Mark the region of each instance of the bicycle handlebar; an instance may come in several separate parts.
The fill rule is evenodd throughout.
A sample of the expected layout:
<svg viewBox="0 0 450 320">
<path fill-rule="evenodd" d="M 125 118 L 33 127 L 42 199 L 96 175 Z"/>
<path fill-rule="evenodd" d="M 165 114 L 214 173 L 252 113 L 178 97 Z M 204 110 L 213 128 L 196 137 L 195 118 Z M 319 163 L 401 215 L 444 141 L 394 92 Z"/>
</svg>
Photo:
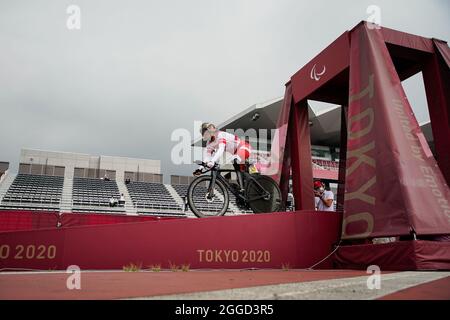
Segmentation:
<svg viewBox="0 0 450 320">
<path fill-rule="evenodd" d="M 201 174 L 203 174 L 213 170 L 216 170 L 219 166 L 219 164 L 218 163 L 214 163 L 214 166 L 210 168 L 208 167 L 207 163 L 206 163 L 202 161 L 198 160 L 193 162 L 198 165 L 203 166 L 204 170 L 201 171 Z"/>
<path fill-rule="evenodd" d="M 214 166 L 210 168 L 208 167 L 207 163 L 206 163 L 202 161 L 195 161 L 194 163 L 202 166 L 209 169 L 217 168 L 219 165 L 218 163 L 214 163 Z"/>
</svg>

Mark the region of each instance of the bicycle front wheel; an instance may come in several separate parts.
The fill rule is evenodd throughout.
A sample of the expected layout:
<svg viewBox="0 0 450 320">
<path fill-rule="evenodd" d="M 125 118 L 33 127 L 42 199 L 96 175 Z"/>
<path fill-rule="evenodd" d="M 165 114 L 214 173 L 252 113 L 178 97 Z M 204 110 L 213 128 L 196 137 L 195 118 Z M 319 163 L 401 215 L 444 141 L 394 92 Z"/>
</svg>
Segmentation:
<svg viewBox="0 0 450 320">
<path fill-rule="evenodd" d="M 228 208 L 229 202 L 229 195 L 227 189 L 220 180 L 216 180 L 214 189 L 212 193 L 208 191 L 212 177 L 208 176 L 201 176 L 192 181 L 189 187 L 187 195 L 189 207 L 196 216 L 201 218 L 215 216 L 221 216 L 225 214 Z"/>
<path fill-rule="evenodd" d="M 282 202 L 281 190 L 274 180 L 267 176 L 258 175 L 260 176 L 253 176 L 254 180 L 249 180 L 246 189 L 246 194 L 248 201 L 250 207 L 254 213 L 263 213 L 276 212 L 281 211 L 283 207 Z M 266 193 L 266 191 L 269 195 L 262 198 L 260 197 Z"/>
</svg>

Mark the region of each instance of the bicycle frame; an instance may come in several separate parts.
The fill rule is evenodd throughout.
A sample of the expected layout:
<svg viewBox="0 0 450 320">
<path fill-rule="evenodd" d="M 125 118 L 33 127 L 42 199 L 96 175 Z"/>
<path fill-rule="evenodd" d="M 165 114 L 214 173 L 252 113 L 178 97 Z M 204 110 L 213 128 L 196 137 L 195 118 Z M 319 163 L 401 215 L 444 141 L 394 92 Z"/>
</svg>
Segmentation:
<svg viewBox="0 0 450 320">
<path fill-rule="evenodd" d="M 250 202 L 253 201 L 270 196 L 270 193 L 265 190 L 257 180 L 253 178 L 250 174 L 246 172 L 238 171 L 235 169 L 215 169 L 214 167 L 209 170 L 212 178 L 209 186 L 208 187 L 208 195 L 212 196 L 211 192 L 213 192 L 215 185 L 216 180 L 220 180 L 226 187 L 229 191 L 238 198 L 246 202 Z M 244 195 L 237 191 L 233 189 L 227 179 L 220 174 L 223 172 L 234 172 L 237 174 L 242 174 L 243 176 L 244 186 L 241 186 L 238 178 L 238 184 L 241 189 L 245 189 L 246 186 L 251 179 L 261 190 L 261 195 L 252 198 L 248 198 Z"/>
</svg>

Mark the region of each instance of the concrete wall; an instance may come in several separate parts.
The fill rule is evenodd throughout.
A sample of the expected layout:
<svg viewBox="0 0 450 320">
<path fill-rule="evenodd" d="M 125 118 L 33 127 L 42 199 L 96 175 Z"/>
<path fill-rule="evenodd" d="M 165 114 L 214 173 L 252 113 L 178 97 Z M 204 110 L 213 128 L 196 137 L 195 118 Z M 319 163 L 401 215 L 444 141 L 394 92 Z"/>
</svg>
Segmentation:
<svg viewBox="0 0 450 320">
<path fill-rule="evenodd" d="M 83 168 L 98 170 L 103 173 L 107 170 L 122 173 L 126 171 L 156 174 L 161 174 L 161 164 L 160 160 L 141 159 L 109 156 L 94 156 L 88 154 L 50 151 L 27 149 L 21 149 L 20 162 L 23 173 L 27 173 L 46 174 L 46 169 L 41 168 L 48 167 Z"/>
</svg>

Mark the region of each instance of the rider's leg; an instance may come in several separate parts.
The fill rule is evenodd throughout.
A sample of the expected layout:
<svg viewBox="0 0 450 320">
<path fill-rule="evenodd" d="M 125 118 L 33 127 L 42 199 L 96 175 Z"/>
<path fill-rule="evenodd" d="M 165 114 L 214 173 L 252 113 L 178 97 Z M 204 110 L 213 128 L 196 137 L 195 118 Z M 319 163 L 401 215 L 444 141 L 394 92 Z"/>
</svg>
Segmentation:
<svg viewBox="0 0 450 320">
<path fill-rule="evenodd" d="M 241 192 L 245 190 L 244 189 L 243 175 L 241 171 L 240 165 L 237 159 L 234 159 L 233 162 L 233 166 L 235 170 L 237 176 L 238 182 L 240 189 Z"/>
<path fill-rule="evenodd" d="M 248 163 L 250 156 L 251 150 L 251 146 L 247 143 L 245 143 L 238 148 L 236 152 L 236 156 L 240 159 L 241 168 L 241 171 L 247 171 L 248 167 Z"/>
<path fill-rule="evenodd" d="M 239 146 L 237 150 L 235 155 L 236 157 L 233 164 L 235 169 L 238 176 L 238 180 L 241 188 L 241 191 L 244 191 L 243 173 L 241 172 L 245 170 L 245 161 L 249 158 L 251 150 L 250 144 L 246 143 L 240 146 Z"/>
</svg>

